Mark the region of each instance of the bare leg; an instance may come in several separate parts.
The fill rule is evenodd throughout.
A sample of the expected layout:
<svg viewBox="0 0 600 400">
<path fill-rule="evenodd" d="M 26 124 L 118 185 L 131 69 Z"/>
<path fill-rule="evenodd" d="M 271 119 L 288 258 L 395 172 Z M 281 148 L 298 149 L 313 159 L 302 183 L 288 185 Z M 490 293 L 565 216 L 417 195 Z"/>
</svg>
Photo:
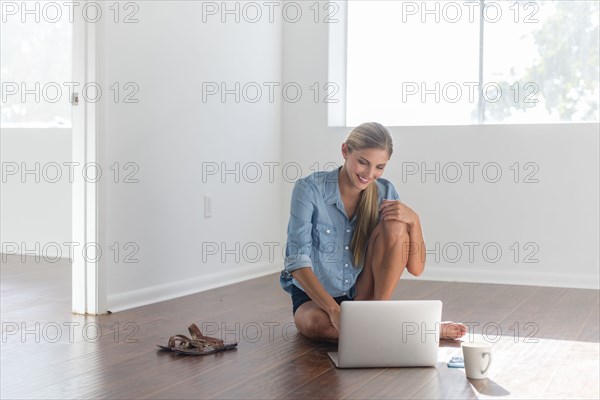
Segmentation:
<svg viewBox="0 0 600 400">
<path fill-rule="evenodd" d="M 294 318 L 295 324 L 299 332 L 308 338 L 319 341 L 337 342 L 338 340 L 339 334 L 337 330 L 331 323 L 329 316 L 323 310 L 319 308 L 315 302 L 311 300 L 301 305 L 296 311 Z"/>
<path fill-rule="evenodd" d="M 365 256 L 365 260 L 363 269 L 358 277 L 355 285 L 356 289 L 356 293 L 355 300 L 372 300 L 374 293 L 374 280 L 372 268 L 373 262 L 373 254 L 376 253 L 372 250 L 376 239 L 381 231 L 381 226 L 377 224 L 369 239 L 367 250 Z"/>
<path fill-rule="evenodd" d="M 357 279 L 355 300 L 389 300 L 404 270 L 408 260 L 408 252 L 402 250 L 408 248 L 409 236 L 406 224 L 393 220 L 379 222 L 370 237 L 363 270 Z"/>
<path fill-rule="evenodd" d="M 389 300 L 407 264 L 408 258 L 408 252 L 404 251 L 410 241 L 407 225 L 399 221 L 391 220 L 387 221 L 382 221 L 382 230 L 374 245 L 373 263 L 372 267 L 374 279 L 374 298 L 378 300 Z"/>
</svg>

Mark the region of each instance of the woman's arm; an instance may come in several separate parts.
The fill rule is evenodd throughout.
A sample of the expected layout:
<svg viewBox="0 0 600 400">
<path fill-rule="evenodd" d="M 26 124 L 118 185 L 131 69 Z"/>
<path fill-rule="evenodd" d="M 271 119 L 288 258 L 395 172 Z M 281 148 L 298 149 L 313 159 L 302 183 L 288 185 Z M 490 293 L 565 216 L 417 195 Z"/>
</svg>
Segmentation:
<svg viewBox="0 0 600 400">
<path fill-rule="evenodd" d="M 340 307 L 330 294 L 326 291 L 314 273 L 312 269 L 307 267 L 305 268 L 298 269 L 292 272 L 293 277 L 301 284 L 307 294 L 323 311 L 327 313 L 334 327 L 339 330 L 339 323 Z"/>
<path fill-rule="evenodd" d="M 408 258 L 406 268 L 413 276 L 418 276 L 423 272 L 425 263 L 425 245 L 420 220 L 416 212 L 399 200 L 383 200 L 380 210 L 380 219 L 383 220 L 389 219 L 398 220 L 407 224 L 409 233 Z"/>
</svg>

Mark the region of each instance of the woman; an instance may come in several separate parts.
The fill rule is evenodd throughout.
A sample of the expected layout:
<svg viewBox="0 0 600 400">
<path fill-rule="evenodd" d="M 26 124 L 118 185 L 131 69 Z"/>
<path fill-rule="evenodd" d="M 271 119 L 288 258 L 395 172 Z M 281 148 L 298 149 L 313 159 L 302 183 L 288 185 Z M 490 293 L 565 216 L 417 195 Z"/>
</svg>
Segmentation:
<svg viewBox="0 0 600 400">
<path fill-rule="evenodd" d="M 387 129 L 379 123 L 372 122 L 363 124 L 353 129 L 342 146 L 344 165 L 332 171 L 319 171 L 298 180 L 293 189 L 286 247 L 285 267 L 281 274 L 280 284 L 292 297 L 294 320 L 299 332 L 314 340 L 337 342 L 340 316 L 340 302 L 348 300 L 389 300 L 405 268 L 416 277 L 424 271 L 425 247 L 419 217 L 413 210 L 401 202 L 393 184 L 381 176 L 393 150 L 392 138 Z M 458 339 L 467 332 L 463 324 L 442 322 L 440 337 L 444 339 Z"/>
</svg>

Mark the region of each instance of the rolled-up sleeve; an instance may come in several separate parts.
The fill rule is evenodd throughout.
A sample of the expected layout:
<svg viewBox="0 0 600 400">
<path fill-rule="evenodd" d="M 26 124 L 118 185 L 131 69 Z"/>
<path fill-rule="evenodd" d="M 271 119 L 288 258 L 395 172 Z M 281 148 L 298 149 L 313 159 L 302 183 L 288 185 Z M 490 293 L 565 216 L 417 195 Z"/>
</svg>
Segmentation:
<svg viewBox="0 0 600 400">
<path fill-rule="evenodd" d="M 387 179 L 381 178 L 377 181 L 380 184 L 379 189 L 379 198 L 380 202 L 383 200 L 401 200 L 399 195 L 393 183 Z"/>
<path fill-rule="evenodd" d="M 290 217 L 287 230 L 287 240 L 285 254 L 284 269 L 288 274 L 298 269 L 306 267 L 313 267 L 311 258 L 312 244 L 312 217 L 315 205 L 314 202 L 314 193 L 309 184 L 303 180 L 298 180 L 295 184 L 292 193 L 290 213 Z"/>
<path fill-rule="evenodd" d="M 389 184 L 389 188 L 388 193 L 389 197 L 387 197 L 391 200 L 400 200 L 400 197 L 397 191 L 396 190 L 394 185 L 390 182 Z"/>
</svg>

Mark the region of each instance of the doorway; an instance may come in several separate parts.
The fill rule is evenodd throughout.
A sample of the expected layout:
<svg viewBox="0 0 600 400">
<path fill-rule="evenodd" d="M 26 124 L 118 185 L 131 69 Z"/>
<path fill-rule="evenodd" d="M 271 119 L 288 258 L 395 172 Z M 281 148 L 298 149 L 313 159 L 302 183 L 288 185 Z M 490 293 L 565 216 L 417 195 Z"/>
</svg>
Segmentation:
<svg viewBox="0 0 600 400">
<path fill-rule="evenodd" d="M 51 276 L 55 273 L 71 281 L 71 312 L 78 314 L 102 314 L 106 308 L 99 294 L 98 266 L 101 261 L 95 251 L 98 246 L 96 217 L 97 213 L 96 201 L 98 181 L 94 179 L 94 168 L 97 163 L 95 117 L 96 104 L 90 91 L 95 85 L 95 24 L 88 23 L 72 4 L 43 1 L 33 2 L 2 2 L 1 47 L 1 62 L 2 106 L 0 127 L 2 168 L 0 207 L 1 230 L 0 237 L 3 268 L 11 262 L 11 273 L 24 274 L 40 268 Z M 25 285 L 23 291 L 29 291 Z"/>
</svg>

